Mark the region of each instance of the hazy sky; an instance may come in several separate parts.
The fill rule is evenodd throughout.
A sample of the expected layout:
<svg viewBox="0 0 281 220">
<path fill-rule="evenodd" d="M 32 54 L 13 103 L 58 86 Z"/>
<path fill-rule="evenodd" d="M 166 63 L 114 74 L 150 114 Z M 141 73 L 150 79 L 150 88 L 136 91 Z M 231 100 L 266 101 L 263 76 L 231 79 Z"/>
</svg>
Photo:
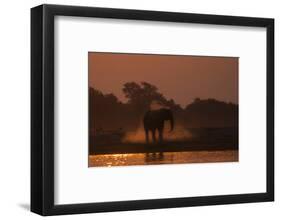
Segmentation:
<svg viewBox="0 0 281 220">
<path fill-rule="evenodd" d="M 138 83 L 144 81 L 155 85 L 164 96 L 168 99 L 172 98 L 177 103 L 183 107 L 192 102 L 194 98 L 198 97 L 202 99 L 210 98 L 214 98 L 221 101 L 232 102 L 238 104 L 238 58 L 228 57 L 223 57 L 164 55 L 132 54 L 110 53 L 99 53 L 91 52 L 89 55 L 89 85 L 105 93 L 113 93 L 120 101 L 125 102 L 127 101 L 122 91 L 124 83 L 133 81 Z"/>
</svg>

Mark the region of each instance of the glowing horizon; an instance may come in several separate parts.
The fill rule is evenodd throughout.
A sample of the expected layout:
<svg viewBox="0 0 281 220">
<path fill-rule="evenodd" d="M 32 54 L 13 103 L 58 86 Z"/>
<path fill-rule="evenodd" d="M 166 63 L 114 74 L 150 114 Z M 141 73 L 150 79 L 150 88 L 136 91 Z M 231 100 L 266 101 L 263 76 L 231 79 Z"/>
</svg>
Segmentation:
<svg viewBox="0 0 281 220">
<path fill-rule="evenodd" d="M 172 99 L 183 107 L 192 102 L 196 98 L 205 99 L 212 98 L 221 101 L 238 104 L 238 67 L 239 57 L 221 57 L 201 56 L 179 55 L 159 55 L 141 54 L 109 53 L 91 52 L 88 57 L 89 63 L 89 86 L 101 91 L 106 94 L 111 93 L 115 95 L 121 102 L 128 102 L 122 91 L 123 84 L 127 82 L 134 82 L 138 83 L 144 81 L 155 85 L 162 94 L 168 99 Z"/>
</svg>

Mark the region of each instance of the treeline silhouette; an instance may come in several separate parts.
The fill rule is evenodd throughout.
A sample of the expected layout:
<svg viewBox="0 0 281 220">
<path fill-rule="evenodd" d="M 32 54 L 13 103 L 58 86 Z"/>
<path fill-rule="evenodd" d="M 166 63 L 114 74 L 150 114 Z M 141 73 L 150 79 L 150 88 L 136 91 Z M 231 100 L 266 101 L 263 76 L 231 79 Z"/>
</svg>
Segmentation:
<svg viewBox="0 0 281 220">
<path fill-rule="evenodd" d="M 147 82 L 143 82 L 139 84 L 135 82 L 128 82 L 123 85 L 123 93 L 128 100 L 126 103 L 122 103 L 114 94 L 104 94 L 100 91 L 90 87 L 89 90 L 89 115 L 91 132 L 99 130 L 112 130 L 135 131 L 139 126 L 144 114 L 149 108 L 152 101 L 156 101 L 169 108 L 172 110 L 175 118 L 175 125 L 180 125 L 186 128 L 196 128 L 201 127 L 205 128 L 212 127 L 238 127 L 238 105 L 212 99 L 205 99 L 195 98 L 192 103 L 183 108 L 172 99 L 168 99 L 159 92 L 157 87 Z"/>
</svg>

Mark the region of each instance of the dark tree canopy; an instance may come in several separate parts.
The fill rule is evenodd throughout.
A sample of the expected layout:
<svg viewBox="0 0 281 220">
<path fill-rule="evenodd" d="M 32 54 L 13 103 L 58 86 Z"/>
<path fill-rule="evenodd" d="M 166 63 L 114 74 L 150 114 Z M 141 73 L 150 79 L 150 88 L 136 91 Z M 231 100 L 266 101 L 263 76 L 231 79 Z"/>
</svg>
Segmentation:
<svg viewBox="0 0 281 220">
<path fill-rule="evenodd" d="M 128 100 L 128 103 L 133 105 L 137 107 L 140 111 L 144 111 L 144 110 L 149 108 L 150 103 L 153 101 L 157 101 L 164 104 L 166 102 L 167 102 L 163 95 L 162 94 L 158 92 L 158 88 L 155 86 L 146 82 L 142 82 L 138 84 L 134 82 L 129 82 L 124 84 L 123 89 L 125 96 Z"/>
</svg>

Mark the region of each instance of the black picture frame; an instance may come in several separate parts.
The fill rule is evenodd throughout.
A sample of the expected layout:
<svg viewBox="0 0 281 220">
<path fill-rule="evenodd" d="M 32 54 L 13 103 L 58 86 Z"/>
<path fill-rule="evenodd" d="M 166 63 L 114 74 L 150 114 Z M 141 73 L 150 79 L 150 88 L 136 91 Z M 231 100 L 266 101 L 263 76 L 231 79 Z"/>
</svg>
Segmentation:
<svg viewBox="0 0 281 220">
<path fill-rule="evenodd" d="M 268 18 L 239 17 L 233 16 L 212 15 L 168 12 L 104 8 L 51 5 L 41 5 L 31 9 L 31 211 L 45 216 L 52 215 L 86 213 L 118 211 L 166 208 L 211 205 L 274 201 L 274 19 Z M 105 18 L 138 20 L 192 23 L 199 24 L 231 25 L 249 27 L 265 27 L 267 36 L 266 44 L 266 48 L 267 108 L 267 132 L 266 161 L 266 192 L 262 193 L 212 196 L 143 200 L 78 204 L 60 205 L 54 205 L 54 110 L 54 16 L 71 16 Z"/>
</svg>

